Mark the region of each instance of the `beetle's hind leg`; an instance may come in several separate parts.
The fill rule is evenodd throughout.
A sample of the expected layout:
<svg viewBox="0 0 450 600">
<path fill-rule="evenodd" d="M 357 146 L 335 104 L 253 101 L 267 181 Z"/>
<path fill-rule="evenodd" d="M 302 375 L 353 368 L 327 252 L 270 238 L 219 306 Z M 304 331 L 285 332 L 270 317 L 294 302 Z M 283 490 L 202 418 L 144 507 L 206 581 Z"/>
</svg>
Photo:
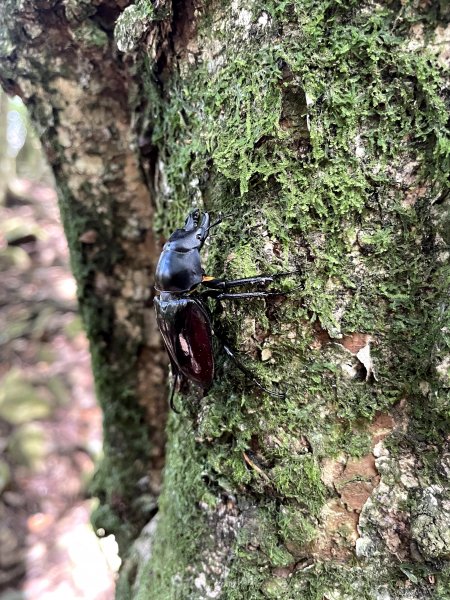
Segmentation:
<svg viewBox="0 0 450 600">
<path fill-rule="evenodd" d="M 170 407 L 175 413 L 180 414 L 180 412 L 175 406 L 174 402 L 174 398 L 177 387 L 179 376 L 178 372 L 175 372 L 172 382 L 171 391 L 169 399 L 169 403 Z"/>
<path fill-rule="evenodd" d="M 262 385 L 259 381 L 249 369 L 238 359 L 236 355 L 227 344 L 220 340 L 221 345 L 225 352 L 233 361 L 238 369 L 254 382 L 255 385 L 271 396 L 281 399 L 285 399 L 286 395 L 284 392 L 279 392 L 274 389 L 269 389 Z"/>
<path fill-rule="evenodd" d="M 169 405 L 171 409 L 177 414 L 181 414 L 181 411 L 176 408 L 175 401 L 175 394 L 178 392 L 184 393 L 186 386 L 186 379 L 182 373 L 172 364 L 172 372 L 173 376 L 169 399 Z"/>
</svg>

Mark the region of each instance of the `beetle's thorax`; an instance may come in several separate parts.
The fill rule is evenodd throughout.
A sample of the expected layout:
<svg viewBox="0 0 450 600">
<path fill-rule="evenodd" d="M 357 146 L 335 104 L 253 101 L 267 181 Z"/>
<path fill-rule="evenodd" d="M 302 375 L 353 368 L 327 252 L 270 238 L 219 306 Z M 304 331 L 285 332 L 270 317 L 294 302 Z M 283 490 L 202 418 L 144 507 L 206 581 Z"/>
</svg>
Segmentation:
<svg viewBox="0 0 450 600">
<path fill-rule="evenodd" d="M 203 272 L 201 265 L 200 252 L 196 249 L 183 253 L 172 250 L 169 242 L 164 248 L 159 260 L 156 271 L 155 280 L 155 286 L 157 290 L 167 292 L 178 293 L 190 291 L 202 282 Z"/>
<path fill-rule="evenodd" d="M 200 251 L 208 235 L 210 221 L 208 213 L 204 213 L 200 225 L 200 211 L 194 210 L 187 218 L 184 227 L 175 231 L 164 246 L 155 273 L 155 288 L 162 292 L 181 293 L 190 291 L 201 283 L 203 276 L 203 270 L 201 264 Z"/>
</svg>

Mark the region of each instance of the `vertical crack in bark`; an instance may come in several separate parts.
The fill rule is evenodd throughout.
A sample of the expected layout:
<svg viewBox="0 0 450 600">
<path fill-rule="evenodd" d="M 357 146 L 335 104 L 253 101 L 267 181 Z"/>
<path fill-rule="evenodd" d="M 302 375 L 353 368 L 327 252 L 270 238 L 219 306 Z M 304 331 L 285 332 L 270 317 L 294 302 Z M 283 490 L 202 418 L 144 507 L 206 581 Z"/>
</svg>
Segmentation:
<svg viewBox="0 0 450 600">
<path fill-rule="evenodd" d="M 195 41 L 197 21 L 196 20 L 196 2 L 193 0 L 173 0 L 173 10 L 172 31 L 171 35 L 172 41 L 172 45 L 175 57 L 179 60 L 184 60 L 186 49 Z"/>
</svg>

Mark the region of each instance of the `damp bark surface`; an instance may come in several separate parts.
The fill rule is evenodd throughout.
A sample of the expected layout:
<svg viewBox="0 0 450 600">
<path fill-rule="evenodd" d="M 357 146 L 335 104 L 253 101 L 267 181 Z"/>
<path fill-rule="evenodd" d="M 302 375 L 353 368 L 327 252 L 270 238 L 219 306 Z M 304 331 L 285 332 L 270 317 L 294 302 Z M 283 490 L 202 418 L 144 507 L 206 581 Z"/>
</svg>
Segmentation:
<svg viewBox="0 0 450 600">
<path fill-rule="evenodd" d="M 229 2 L 29 2 L 7 0 L 0 44 L 0 74 L 5 88 L 24 97 L 39 128 L 60 189 L 60 202 L 93 358 L 99 398 L 105 413 L 105 457 L 94 484 L 101 502 L 94 523 L 118 535 L 124 562 L 116 593 L 119 599 L 349 599 L 405 600 L 449 598 L 450 497 L 448 304 L 450 220 L 448 182 L 450 147 L 448 125 L 449 10 L 445 2 L 373 2 L 306 0 L 279 3 L 236 0 Z M 285 296 L 211 305 L 215 330 L 223 332 L 264 385 L 286 391 L 284 400 L 260 393 L 223 355 L 217 353 L 215 382 L 207 397 L 194 388 L 175 401 L 182 414 L 169 414 L 163 490 L 158 498 L 165 425 L 165 359 L 156 330 L 151 304 L 153 270 L 159 242 L 180 226 L 192 207 L 228 215 L 203 252 L 206 275 L 233 279 L 263 273 L 296 272 L 276 284 Z"/>
</svg>

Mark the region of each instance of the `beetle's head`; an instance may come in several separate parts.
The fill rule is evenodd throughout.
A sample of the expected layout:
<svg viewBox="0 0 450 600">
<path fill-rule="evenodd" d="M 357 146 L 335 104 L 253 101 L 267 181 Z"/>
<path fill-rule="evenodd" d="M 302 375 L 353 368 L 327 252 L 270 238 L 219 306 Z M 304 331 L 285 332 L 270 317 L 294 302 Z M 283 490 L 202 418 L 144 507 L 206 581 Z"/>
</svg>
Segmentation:
<svg viewBox="0 0 450 600">
<path fill-rule="evenodd" d="M 209 234 L 210 221 L 210 217 L 207 212 L 203 213 L 200 223 L 200 218 L 201 214 L 199 209 L 195 209 L 188 216 L 182 229 L 177 229 L 170 237 L 168 241 L 172 250 L 179 252 L 187 252 L 196 249 L 200 250 Z"/>
</svg>

